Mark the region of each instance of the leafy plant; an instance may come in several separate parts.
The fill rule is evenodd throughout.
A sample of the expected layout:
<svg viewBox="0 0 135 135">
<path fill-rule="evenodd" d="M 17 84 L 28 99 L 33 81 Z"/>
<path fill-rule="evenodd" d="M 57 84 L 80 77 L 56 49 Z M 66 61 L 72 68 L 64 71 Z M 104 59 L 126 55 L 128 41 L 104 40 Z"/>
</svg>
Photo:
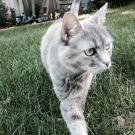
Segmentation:
<svg viewBox="0 0 135 135">
<path fill-rule="evenodd" d="M 6 6 L 2 1 L 3 0 L 0 0 L 0 27 L 1 27 L 5 26 L 7 19 L 7 12 L 8 10 Z"/>
<path fill-rule="evenodd" d="M 107 2 L 110 4 L 108 5 L 114 6 L 112 7 L 117 6 L 123 6 L 133 1 L 134 0 L 94 0 L 94 4 L 95 3 L 98 5 L 96 6 L 100 6 Z"/>
</svg>

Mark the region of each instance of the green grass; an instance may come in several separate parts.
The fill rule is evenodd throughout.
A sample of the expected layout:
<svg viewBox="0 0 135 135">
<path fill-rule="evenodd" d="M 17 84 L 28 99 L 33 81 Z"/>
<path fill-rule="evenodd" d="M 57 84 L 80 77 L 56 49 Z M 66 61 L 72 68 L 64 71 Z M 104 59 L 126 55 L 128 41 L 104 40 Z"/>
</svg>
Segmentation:
<svg viewBox="0 0 135 135">
<path fill-rule="evenodd" d="M 59 109 L 59 103 L 52 89 L 52 85 L 42 65 L 40 58 L 40 53 L 39 49 L 40 45 L 40 41 L 42 36 L 48 28 L 49 24 L 43 24 L 45 25 L 28 26 L 24 26 L 0 32 L 0 135 L 69 135 L 66 125 L 61 117 Z M 114 64 L 112 69 L 98 76 L 96 82 L 92 86 L 87 99 L 85 115 L 89 126 L 89 135 L 135 135 L 135 4 L 131 5 L 120 9 L 110 10 L 108 15 L 107 24 L 114 38 L 113 60 Z"/>
</svg>

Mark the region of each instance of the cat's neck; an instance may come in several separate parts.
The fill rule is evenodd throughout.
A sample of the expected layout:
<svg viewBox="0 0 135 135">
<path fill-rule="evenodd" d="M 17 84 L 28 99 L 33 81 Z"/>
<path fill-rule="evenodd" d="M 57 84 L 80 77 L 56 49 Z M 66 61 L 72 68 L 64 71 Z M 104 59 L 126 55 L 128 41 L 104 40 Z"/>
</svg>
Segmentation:
<svg viewBox="0 0 135 135">
<path fill-rule="evenodd" d="M 91 83 L 92 77 L 93 79 L 93 74 L 89 72 L 85 72 L 75 73 L 74 74 L 70 72 L 66 72 L 64 76 L 59 76 L 58 80 L 57 78 L 57 84 L 55 79 L 55 83 L 53 83 L 55 92 L 56 92 L 56 94 L 59 99 L 63 99 L 67 97 L 68 95 L 69 97 L 70 92 L 75 91 L 86 91 L 87 94 L 89 87 Z"/>
</svg>

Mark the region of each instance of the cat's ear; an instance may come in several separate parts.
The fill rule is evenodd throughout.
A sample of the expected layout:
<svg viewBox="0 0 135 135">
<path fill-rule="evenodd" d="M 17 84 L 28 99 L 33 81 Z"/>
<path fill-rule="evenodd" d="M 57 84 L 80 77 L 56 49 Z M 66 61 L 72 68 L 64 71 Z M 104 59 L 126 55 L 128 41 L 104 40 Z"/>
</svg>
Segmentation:
<svg viewBox="0 0 135 135">
<path fill-rule="evenodd" d="M 81 25 L 80 25 L 79 21 L 75 15 L 71 13 L 66 13 L 63 18 L 63 21 L 61 35 L 62 41 L 68 42 L 71 37 L 75 36 L 82 31 Z"/>
<path fill-rule="evenodd" d="M 104 6 L 100 8 L 90 19 L 91 20 L 98 25 L 104 25 L 105 24 L 107 11 L 108 3 L 104 4 L 106 5 L 102 5 Z"/>
</svg>

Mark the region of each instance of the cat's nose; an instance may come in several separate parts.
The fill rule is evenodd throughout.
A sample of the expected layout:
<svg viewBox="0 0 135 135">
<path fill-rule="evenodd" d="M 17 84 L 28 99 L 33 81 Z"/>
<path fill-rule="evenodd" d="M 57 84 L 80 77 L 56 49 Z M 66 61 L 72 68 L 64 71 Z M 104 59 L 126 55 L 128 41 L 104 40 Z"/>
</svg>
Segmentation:
<svg viewBox="0 0 135 135">
<path fill-rule="evenodd" d="M 108 69 L 111 65 L 111 61 L 107 61 L 103 63 L 107 66 Z"/>
</svg>

